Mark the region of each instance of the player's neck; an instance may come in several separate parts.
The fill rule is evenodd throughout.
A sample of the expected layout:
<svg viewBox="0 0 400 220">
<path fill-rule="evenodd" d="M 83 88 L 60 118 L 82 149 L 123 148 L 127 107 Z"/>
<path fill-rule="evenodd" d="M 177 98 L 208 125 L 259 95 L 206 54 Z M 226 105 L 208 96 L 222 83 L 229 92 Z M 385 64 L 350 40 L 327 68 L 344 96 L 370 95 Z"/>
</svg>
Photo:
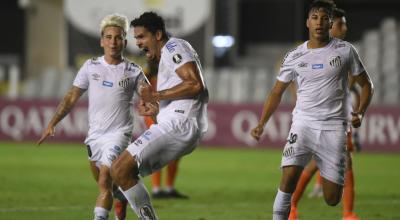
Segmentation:
<svg viewBox="0 0 400 220">
<path fill-rule="evenodd" d="M 122 55 L 120 55 L 116 57 L 115 57 L 104 55 L 104 58 L 107 64 L 114 65 L 116 65 L 122 62 L 123 60 Z"/>
<path fill-rule="evenodd" d="M 312 49 L 320 48 L 324 47 L 330 42 L 331 38 L 328 36 L 321 39 L 315 38 L 310 38 L 307 44 L 307 48 Z"/>
<path fill-rule="evenodd" d="M 159 62 L 161 58 L 161 53 L 162 49 L 165 45 L 167 43 L 168 39 L 160 41 L 158 45 L 158 49 L 159 53 L 156 55 L 157 59 L 157 62 Z"/>
</svg>

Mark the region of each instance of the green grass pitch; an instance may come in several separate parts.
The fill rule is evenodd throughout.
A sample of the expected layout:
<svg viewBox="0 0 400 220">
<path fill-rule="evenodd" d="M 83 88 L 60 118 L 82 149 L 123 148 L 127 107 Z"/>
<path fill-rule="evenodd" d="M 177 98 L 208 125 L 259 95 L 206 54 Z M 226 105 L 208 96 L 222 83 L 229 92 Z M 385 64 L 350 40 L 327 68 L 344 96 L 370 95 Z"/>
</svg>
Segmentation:
<svg viewBox="0 0 400 220">
<path fill-rule="evenodd" d="M 182 160 L 177 181 L 177 188 L 191 196 L 190 200 L 176 200 L 152 201 L 161 220 L 248 220 L 271 219 L 272 206 L 280 176 L 279 164 L 281 151 L 274 150 L 246 150 L 207 148 L 200 147 L 193 153 Z M 81 144 L 66 144 L 46 143 L 38 148 L 32 143 L 21 143 L 1 142 L 0 147 L 0 220 L 83 220 L 92 219 L 92 212 L 95 198 L 97 194 L 97 188 L 89 170 L 85 147 Z M 392 154 L 381 154 L 359 153 L 354 156 L 354 163 L 356 182 L 356 197 L 355 210 L 361 219 L 379 220 L 400 219 L 400 155 Z M 304 196 L 299 205 L 299 218 L 309 220 L 323 219 L 328 220 L 341 219 L 341 203 L 336 207 L 328 207 L 322 199 L 310 199 Z M 136 219 L 129 208 L 128 219 Z M 149 187 L 149 177 L 144 180 Z M 312 188 L 310 186 L 305 194 Z"/>
</svg>

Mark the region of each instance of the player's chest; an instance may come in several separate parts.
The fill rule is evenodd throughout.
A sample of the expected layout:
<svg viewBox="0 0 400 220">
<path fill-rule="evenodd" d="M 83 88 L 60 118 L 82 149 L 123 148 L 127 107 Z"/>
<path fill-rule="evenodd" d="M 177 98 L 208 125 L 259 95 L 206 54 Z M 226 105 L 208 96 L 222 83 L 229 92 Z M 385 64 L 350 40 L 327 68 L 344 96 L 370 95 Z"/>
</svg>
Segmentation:
<svg viewBox="0 0 400 220">
<path fill-rule="evenodd" d="M 330 78 L 339 75 L 347 74 L 347 58 L 343 55 L 339 53 L 331 53 L 329 54 L 323 54 L 317 55 L 313 54 L 313 55 L 306 56 L 298 61 L 294 68 L 296 73 L 297 77 L 306 78 Z"/>
<path fill-rule="evenodd" d="M 97 69 L 95 68 L 90 71 L 89 78 L 90 87 L 95 88 L 98 90 L 109 91 L 128 91 L 133 87 L 135 78 L 133 74 L 124 70 L 123 68 L 105 69 Z"/>
</svg>

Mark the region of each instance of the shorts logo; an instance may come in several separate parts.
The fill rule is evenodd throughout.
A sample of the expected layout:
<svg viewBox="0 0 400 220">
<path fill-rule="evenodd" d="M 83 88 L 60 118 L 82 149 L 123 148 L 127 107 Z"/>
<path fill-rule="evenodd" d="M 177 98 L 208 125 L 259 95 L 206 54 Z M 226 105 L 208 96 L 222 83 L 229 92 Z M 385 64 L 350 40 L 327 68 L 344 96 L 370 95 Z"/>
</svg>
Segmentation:
<svg viewBox="0 0 400 220">
<path fill-rule="evenodd" d="M 139 138 L 137 139 L 133 142 L 136 146 L 142 145 L 140 144 L 143 144 L 142 140 Z"/>
<path fill-rule="evenodd" d="M 287 148 L 286 147 L 283 153 L 283 156 L 286 157 L 290 157 L 294 154 L 294 150 L 293 146 L 291 146 Z"/>
<path fill-rule="evenodd" d="M 297 134 L 292 133 L 291 132 L 288 140 L 287 140 L 290 144 L 294 144 L 297 140 Z"/>
<path fill-rule="evenodd" d="M 330 66 L 336 68 L 340 66 L 341 66 L 341 57 L 339 56 L 335 56 L 337 57 L 332 57 L 329 62 Z"/>
<path fill-rule="evenodd" d="M 323 69 L 323 64 L 312 64 L 312 69 Z"/>
<path fill-rule="evenodd" d="M 141 218 L 139 219 L 148 220 L 154 220 L 156 219 L 153 211 L 150 206 L 144 205 L 146 206 L 141 207 L 139 211 L 140 213 Z"/>
<path fill-rule="evenodd" d="M 182 56 L 179 54 L 175 54 L 173 57 L 173 62 L 177 64 L 181 63 L 182 59 Z"/>
<path fill-rule="evenodd" d="M 113 83 L 108 81 L 103 81 L 102 85 L 108 87 L 113 87 Z"/>
</svg>

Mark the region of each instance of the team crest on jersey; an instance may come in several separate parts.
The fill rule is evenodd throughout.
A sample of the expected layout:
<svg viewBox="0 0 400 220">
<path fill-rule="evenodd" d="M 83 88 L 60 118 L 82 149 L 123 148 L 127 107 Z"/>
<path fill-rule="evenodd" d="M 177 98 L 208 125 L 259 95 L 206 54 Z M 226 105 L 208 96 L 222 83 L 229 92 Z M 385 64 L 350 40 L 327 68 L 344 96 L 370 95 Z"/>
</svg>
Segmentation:
<svg viewBox="0 0 400 220">
<path fill-rule="evenodd" d="M 131 78 L 126 78 L 128 77 L 121 79 L 118 83 L 119 86 L 125 89 L 129 87 L 130 79 Z"/>
<path fill-rule="evenodd" d="M 336 57 L 332 57 L 329 62 L 330 66 L 336 68 L 340 66 L 341 66 L 341 57 L 339 56 L 334 56 Z"/>
<path fill-rule="evenodd" d="M 98 81 L 100 79 L 100 75 L 96 73 L 93 73 L 92 75 L 92 79 L 96 81 Z"/>
<path fill-rule="evenodd" d="M 179 54 L 175 54 L 173 57 L 173 62 L 177 64 L 181 63 L 182 59 L 182 56 Z"/>
</svg>

